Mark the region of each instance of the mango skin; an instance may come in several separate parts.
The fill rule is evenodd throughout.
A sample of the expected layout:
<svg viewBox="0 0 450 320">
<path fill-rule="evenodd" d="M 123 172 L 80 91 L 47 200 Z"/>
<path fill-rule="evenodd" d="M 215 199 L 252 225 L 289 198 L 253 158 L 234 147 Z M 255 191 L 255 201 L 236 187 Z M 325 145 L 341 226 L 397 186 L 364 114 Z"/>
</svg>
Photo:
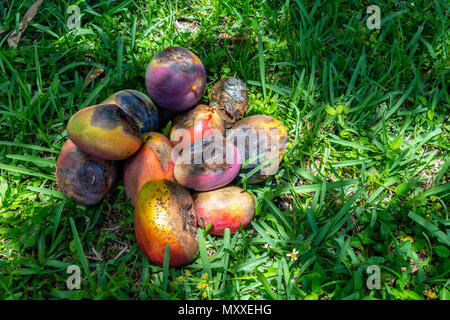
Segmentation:
<svg viewBox="0 0 450 320">
<path fill-rule="evenodd" d="M 248 173 L 254 168 L 268 160 L 278 157 L 278 161 L 276 160 L 258 171 L 247 179 L 247 183 L 252 184 L 263 182 L 276 173 L 285 151 L 287 140 L 287 130 L 280 121 L 266 115 L 256 115 L 247 117 L 241 120 L 227 132 L 227 140 L 232 141 L 238 147 L 241 157 L 242 162 L 252 159 L 256 155 L 265 154 L 242 169 L 243 173 Z M 247 136 L 248 142 L 244 142 Z"/>
<path fill-rule="evenodd" d="M 75 146 L 72 141 L 67 140 L 63 146 L 57 161 L 56 172 L 56 180 L 59 188 L 64 195 L 69 198 L 73 198 L 75 202 L 84 205 L 94 205 L 100 202 L 109 191 L 117 179 L 118 171 L 115 162 L 98 159 L 85 153 Z"/>
<path fill-rule="evenodd" d="M 146 141 L 139 151 L 130 158 L 126 160 L 124 167 L 124 184 L 126 193 L 132 204 L 135 205 L 139 190 L 148 181 L 156 179 L 166 179 L 175 181 L 174 174 L 174 162 L 171 160 L 172 144 L 163 134 L 153 132 L 146 135 Z"/>
<path fill-rule="evenodd" d="M 199 250 L 196 225 L 197 221 L 192 197 L 188 191 L 173 181 L 163 179 L 148 181 L 140 190 L 134 213 L 134 222 L 136 238 L 141 249 L 148 258 L 156 265 L 162 266 L 164 262 L 165 245 L 169 243 L 169 267 L 178 267 L 190 263 L 197 255 Z"/>
<path fill-rule="evenodd" d="M 146 87 L 150 97 L 159 107 L 173 111 L 180 111 L 185 110 L 195 105 L 199 100 L 203 94 L 206 86 L 206 75 L 204 67 L 199 58 L 193 53 L 187 49 L 177 46 L 173 46 L 165 49 L 157 53 L 148 66 L 146 72 Z"/>
<path fill-rule="evenodd" d="M 238 149 L 232 143 L 228 142 L 222 136 L 209 136 L 195 142 L 182 150 L 181 154 L 177 158 L 175 162 L 174 174 L 177 182 L 184 187 L 199 191 L 207 191 L 216 189 L 224 186 L 231 182 L 239 173 L 241 166 L 241 160 Z"/>
<path fill-rule="evenodd" d="M 67 125 L 67 133 L 71 141 L 83 151 L 95 157 L 106 160 L 122 160 L 127 158 L 134 154 L 140 147 L 142 143 L 140 131 L 136 122 L 115 104 L 101 104 L 81 109 L 71 117 Z"/>
<path fill-rule="evenodd" d="M 227 187 L 211 191 L 197 193 L 193 195 L 195 211 L 196 211 L 198 226 L 202 227 L 204 219 L 205 227 L 212 223 L 211 227 L 207 232 L 215 235 L 223 235 L 226 228 L 230 229 L 231 235 L 240 229 L 240 223 L 244 229 L 250 223 L 254 216 L 255 210 L 255 202 L 252 196 L 243 189 L 235 186 Z"/>
<path fill-rule="evenodd" d="M 246 112 L 249 106 L 248 101 L 248 93 L 244 82 L 234 77 L 227 77 L 216 82 L 210 92 L 209 99 L 211 105 L 214 104 L 214 107 L 222 118 L 226 128 L 230 128 L 242 118 Z"/>
<path fill-rule="evenodd" d="M 176 118 L 170 132 L 170 139 L 174 146 L 181 142 L 184 148 L 185 147 L 204 137 L 217 134 L 223 136 L 225 135 L 225 127 L 222 119 L 215 109 L 206 105 L 198 105 L 198 106 L 184 114 L 181 115 Z M 184 135 L 188 135 L 185 138 Z"/>
<path fill-rule="evenodd" d="M 102 104 L 116 104 L 120 108 L 128 115 L 133 118 L 138 125 L 142 134 L 151 132 L 156 130 L 158 126 L 159 117 L 157 108 L 148 96 L 136 90 L 127 89 L 115 93 L 105 100 Z"/>
</svg>

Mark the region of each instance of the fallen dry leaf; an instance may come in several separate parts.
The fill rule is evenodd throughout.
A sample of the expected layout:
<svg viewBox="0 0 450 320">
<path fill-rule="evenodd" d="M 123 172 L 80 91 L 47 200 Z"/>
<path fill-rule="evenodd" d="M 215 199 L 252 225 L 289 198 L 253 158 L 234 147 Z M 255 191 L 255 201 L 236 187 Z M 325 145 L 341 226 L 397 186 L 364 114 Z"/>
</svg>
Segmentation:
<svg viewBox="0 0 450 320">
<path fill-rule="evenodd" d="M 175 20 L 175 27 L 178 31 L 185 32 L 189 32 L 193 33 L 199 30 L 200 26 L 200 24 L 197 20 L 184 18 L 180 18 L 180 19 Z"/>
<path fill-rule="evenodd" d="M 226 33 L 220 33 L 218 37 L 218 39 L 225 39 L 235 41 L 246 41 L 247 39 L 245 37 L 241 36 L 232 36 Z"/>
<path fill-rule="evenodd" d="M 91 74 L 88 77 L 83 84 L 85 88 L 92 80 L 93 80 L 102 74 L 105 70 L 99 67 L 95 67 L 95 68 Z"/>
<path fill-rule="evenodd" d="M 32 20 L 36 14 L 39 7 L 42 4 L 43 0 L 38 0 L 33 3 L 33 4 L 27 11 L 23 18 L 19 24 L 19 31 L 17 35 L 17 30 L 16 30 L 9 36 L 7 41 L 9 46 L 13 48 L 17 48 L 17 45 L 23 33 L 28 25 Z"/>
</svg>

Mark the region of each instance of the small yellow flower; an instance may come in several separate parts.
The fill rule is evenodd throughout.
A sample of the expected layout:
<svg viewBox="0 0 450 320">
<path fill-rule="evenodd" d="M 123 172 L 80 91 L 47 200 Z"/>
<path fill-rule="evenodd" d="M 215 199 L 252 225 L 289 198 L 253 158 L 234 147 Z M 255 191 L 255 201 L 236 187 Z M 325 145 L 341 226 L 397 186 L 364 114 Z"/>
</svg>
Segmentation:
<svg viewBox="0 0 450 320">
<path fill-rule="evenodd" d="M 191 275 L 190 271 L 187 269 L 186 270 L 185 268 L 184 273 L 186 277 L 190 277 Z"/>
<path fill-rule="evenodd" d="M 411 236 L 407 236 L 403 238 L 403 241 L 411 241 L 409 242 L 414 243 L 414 240 Z"/>
<path fill-rule="evenodd" d="M 203 279 L 208 279 L 208 274 L 207 273 L 203 273 L 202 276 Z"/>
<path fill-rule="evenodd" d="M 287 256 L 291 258 L 291 261 L 297 260 L 297 255 L 299 252 L 294 248 L 292 252 L 287 254 Z"/>
<path fill-rule="evenodd" d="M 202 295 L 205 300 L 208 296 L 206 291 L 204 291 Z"/>
<path fill-rule="evenodd" d="M 433 291 L 432 290 L 428 290 L 427 293 L 427 297 L 430 299 L 435 299 L 437 298 L 437 294 Z"/>
<path fill-rule="evenodd" d="M 182 276 L 178 276 L 177 279 L 178 282 L 180 283 L 184 282 L 184 277 Z"/>
<path fill-rule="evenodd" d="M 171 281 L 170 284 L 171 287 L 173 287 L 177 286 L 177 282 L 173 281 Z"/>
<path fill-rule="evenodd" d="M 207 282 L 203 281 L 202 281 L 198 283 L 197 286 L 198 289 L 202 289 L 208 286 Z"/>
</svg>

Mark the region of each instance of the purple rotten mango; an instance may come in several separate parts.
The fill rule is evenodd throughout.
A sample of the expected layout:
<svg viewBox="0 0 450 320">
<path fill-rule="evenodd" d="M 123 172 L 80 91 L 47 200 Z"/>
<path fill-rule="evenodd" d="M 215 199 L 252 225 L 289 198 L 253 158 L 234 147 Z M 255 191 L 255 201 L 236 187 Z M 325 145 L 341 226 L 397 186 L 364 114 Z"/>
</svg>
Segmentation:
<svg viewBox="0 0 450 320">
<path fill-rule="evenodd" d="M 185 110 L 195 105 L 199 100 L 203 94 L 206 84 L 206 76 L 204 66 L 198 57 L 190 51 L 182 47 L 174 46 L 165 49 L 156 54 L 156 55 L 149 64 L 146 71 L 146 87 L 151 98 L 156 104 L 165 109 L 172 111 L 180 111 Z"/>
</svg>

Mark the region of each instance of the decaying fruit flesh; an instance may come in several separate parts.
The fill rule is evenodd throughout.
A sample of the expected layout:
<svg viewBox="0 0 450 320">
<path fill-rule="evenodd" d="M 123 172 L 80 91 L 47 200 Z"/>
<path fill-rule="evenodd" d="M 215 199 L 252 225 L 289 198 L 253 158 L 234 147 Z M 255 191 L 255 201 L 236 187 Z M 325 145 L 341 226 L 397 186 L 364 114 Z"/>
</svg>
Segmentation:
<svg viewBox="0 0 450 320">
<path fill-rule="evenodd" d="M 239 150 L 242 162 L 250 160 L 249 164 L 243 168 L 243 172 L 247 173 L 261 164 L 267 162 L 269 163 L 247 179 L 247 183 L 258 183 L 263 181 L 277 172 L 281 160 L 286 147 L 287 139 L 287 131 L 281 122 L 267 115 L 255 115 L 241 119 L 227 134 L 227 139 L 235 144 Z"/>
<path fill-rule="evenodd" d="M 126 193 L 132 204 L 135 205 L 137 196 L 140 189 L 144 184 L 150 180 L 159 179 L 163 179 L 174 180 L 174 163 L 171 159 L 172 145 L 170 141 L 162 134 L 153 132 L 145 135 L 146 141 L 142 147 L 130 158 L 126 160 L 124 168 L 124 184 Z"/>
<path fill-rule="evenodd" d="M 223 120 L 226 128 L 230 128 L 241 119 L 247 110 L 249 105 L 248 102 L 248 93 L 245 84 L 240 80 L 234 77 L 228 77 L 222 79 L 215 83 L 210 93 L 209 99 L 212 105 L 214 102 L 214 107 L 217 111 Z"/>
<path fill-rule="evenodd" d="M 151 261 L 156 264 L 162 266 L 164 262 L 164 256 L 166 244 L 169 244 L 169 267 L 178 267 L 189 263 L 196 257 L 199 248 L 198 243 L 196 226 L 197 222 L 193 204 L 193 200 L 189 192 L 174 181 L 163 179 L 157 180 L 152 180 L 143 185 L 139 193 L 134 212 L 134 222 L 136 237 L 140 248 Z"/>
<path fill-rule="evenodd" d="M 56 170 L 56 178 L 58 186 L 62 193 L 67 197 L 72 198 L 78 203 L 85 205 L 93 205 L 99 203 L 110 190 L 117 178 L 117 168 L 114 162 L 96 158 L 87 154 L 76 147 L 72 141 L 67 140 L 62 149 L 58 158 Z"/>
<path fill-rule="evenodd" d="M 234 186 L 230 186 L 207 192 L 200 192 L 193 195 L 195 209 L 197 217 L 197 222 L 199 226 L 203 226 L 207 226 L 212 223 L 212 225 L 208 232 L 216 235 L 223 235 L 226 228 L 229 228 L 231 233 L 238 231 L 241 224 L 244 229 L 250 223 L 253 218 L 255 210 L 255 203 L 253 197 L 247 192 L 241 188 Z"/>
<path fill-rule="evenodd" d="M 85 152 L 98 158 L 108 160 L 122 160 L 127 158 L 134 154 L 140 147 L 142 143 L 140 130 L 136 122 L 120 108 L 114 104 L 101 104 L 82 109 L 75 113 L 70 119 L 67 126 L 67 133 L 71 141 L 78 147 Z"/>
<path fill-rule="evenodd" d="M 186 48 L 176 46 L 165 49 L 157 53 L 148 66 L 146 72 L 146 85 L 150 98 L 160 107 L 173 111 L 180 111 L 185 110 L 195 105 L 199 100 L 203 94 L 206 84 L 206 76 L 204 66 L 198 57 Z"/>
</svg>

